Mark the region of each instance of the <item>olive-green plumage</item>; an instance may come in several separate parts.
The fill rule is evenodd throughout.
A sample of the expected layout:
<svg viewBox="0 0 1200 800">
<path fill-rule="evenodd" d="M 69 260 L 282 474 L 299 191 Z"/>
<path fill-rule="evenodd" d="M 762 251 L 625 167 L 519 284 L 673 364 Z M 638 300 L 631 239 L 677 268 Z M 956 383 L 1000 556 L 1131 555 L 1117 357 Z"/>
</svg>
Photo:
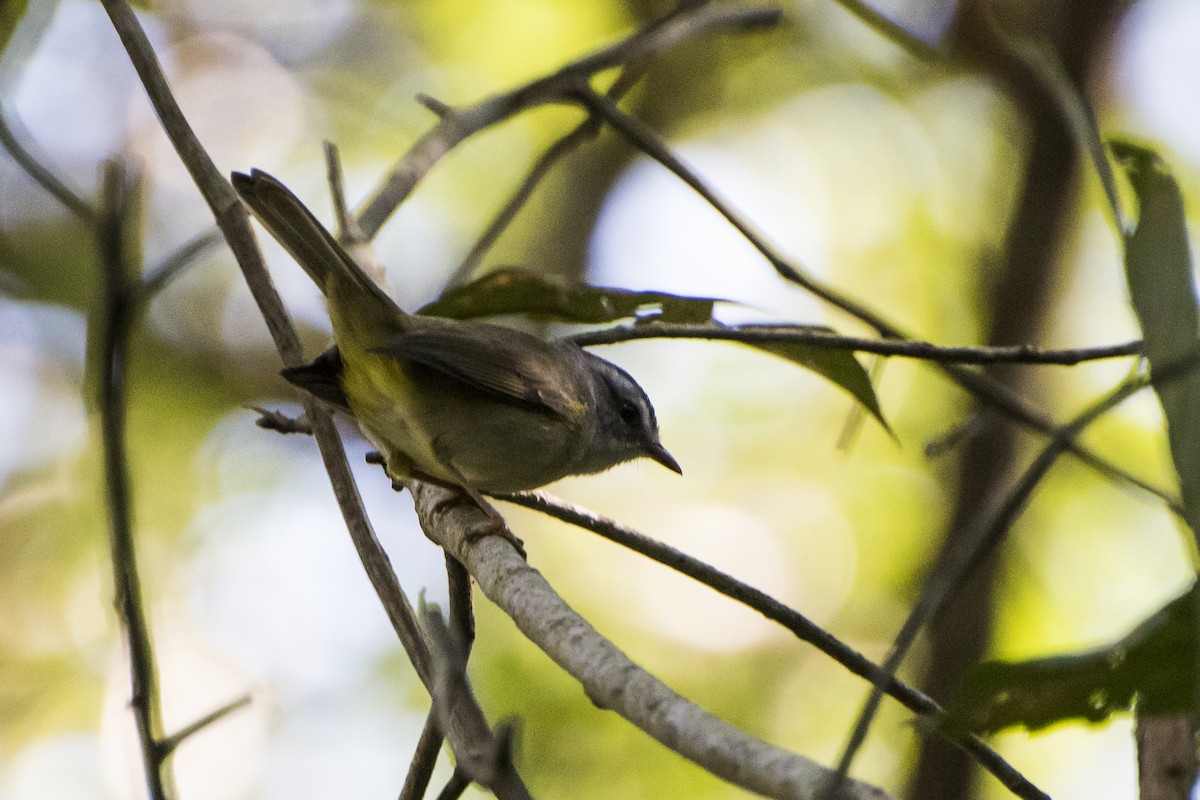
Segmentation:
<svg viewBox="0 0 1200 800">
<path fill-rule="evenodd" d="M 679 466 L 660 443 L 654 410 L 642 389 L 626 372 L 566 341 L 545 341 L 520 331 L 480 322 L 443 319 L 406 313 L 371 280 L 301 202 L 276 179 L 256 169 L 249 175 L 233 173 L 233 184 L 241 197 L 274 237 L 287 249 L 327 298 L 336 347 L 307 366 L 285 370 L 284 377 L 323 400 L 350 412 L 380 452 L 392 478 L 418 477 L 479 491 L 508 492 L 535 488 L 568 475 L 593 473 L 644 455 L 678 472 Z"/>
</svg>

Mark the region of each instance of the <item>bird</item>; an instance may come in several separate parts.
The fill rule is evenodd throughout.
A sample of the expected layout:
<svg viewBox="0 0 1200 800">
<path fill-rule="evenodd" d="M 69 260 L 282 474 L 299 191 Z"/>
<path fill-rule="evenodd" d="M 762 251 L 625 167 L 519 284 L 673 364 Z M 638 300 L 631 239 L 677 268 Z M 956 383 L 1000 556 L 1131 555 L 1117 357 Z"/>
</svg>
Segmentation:
<svg viewBox="0 0 1200 800">
<path fill-rule="evenodd" d="M 327 299 L 335 346 L 307 364 L 282 370 L 284 379 L 334 408 L 350 414 L 379 453 L 388 476 L 397 484 L 412 478 L 463 490 L 495 521 L 497 514 L 481 495 L 533 490 L 567 476 L 597 473 L 644 456 L 681 475 L 682 469 L 661 442 L 655 410 L 643 389 L 628 372 L 566 340 L 545 340 L 522 331 L 481 321 L 448 319 L 406 312 L 371 279 L 295 194 L 270 174 L 254 168 L 249 174 L 233 172 L 232 183 L 243 202 L 304 270 Z"/>
</svg>

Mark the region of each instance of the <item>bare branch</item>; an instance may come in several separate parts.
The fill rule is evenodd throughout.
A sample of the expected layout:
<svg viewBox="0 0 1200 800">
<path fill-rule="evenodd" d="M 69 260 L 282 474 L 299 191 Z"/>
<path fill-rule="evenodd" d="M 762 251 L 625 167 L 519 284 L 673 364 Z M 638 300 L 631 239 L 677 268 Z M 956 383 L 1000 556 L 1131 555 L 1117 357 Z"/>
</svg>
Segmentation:
<svg viewBox="0 0 1200 800">
<path fill-rule="evenodd" d="M 940 51 L 915 36 L 900 25 L 884 15 L 862 0 L 834 0 L 840 5 L 869 27 L 873 28 L 885 38 L 901 47 L 914 57 L 929 61 L 942 59 L 943 55 Z"/>
<path fill-rule="evenodd" d="M 777 798 L 811 798 L 834 773 L 803 757 L 766 743 L 718 719 L 670 689 L 634 663 L 573 610 L 554 591 L 540 574 L 518 555 L 510 543 L 498 536 L 472 537 L 470 532 L 487 529 L 491 521 L 474 502 L 464 502 L 457 493 L 414 481 L 408 485 L 415 498 L 418 517 L 427 535 L 465 565 L 484 594 L 514 620 L 524 634 L 581 684 L 596 706 L 614 711 L 669 748 L 724 779 L 753 792 Z M 847 798 L 884 798 L 882 790 L 861 783 L 849 782 Z"/>
<path fill-rule="evenodd" d="M 301 353 L 296 336 L 267 272 L 249 224 L 248 216 L 229 183 L 217 171 L 195 136 L 169 90 L 159 64 L 134 14 L 124 0 L 101 0 L 132 60 L 168 135 L 217 218 L 217 222 L 230 245 L 286 364 L 299 364 Z M 396 578 L 389 558 L 381 546 L 367 518 L 337 433 L 328 414 L 314 401 L 306 401 L 306 414 L 311 423 L 334 493 L 363 566 L 417 674 L 428 687 L 432 678 L 430 656 L 413 609 Z M 483 716 L 478 707 L 466 702 L 457 702 L 446 731 L 456 753 Z"/>
<path fill-rule="evenodd" d="M 471 781 L 462 770 L 456 768 L 451 777 L 438 795 L 437 800 L 458 800 L 470 785 Z"/>
<path fill-rule="evenodd" d="M 453 286 L 465 281 L 515 218 L 520 210 L 532 196 L 537 187 L 559 160 L 597 135 L 601 126 L 595 117 L 589 115 L 583 122 L 549 146 L 532 166 L 523 181 L 485 229 L 449 279 L 448 285 Z M 625 68 L 607 92 L 608 96 L 619 99 L 635 84 L 642 74 L 642 68 L 631 65 Z"/>
<path fill-rule="evenodd" d="M 255 421 L 256 426 L 265 430 L 271 430 L 283 434 L 294 434 L 313 435 L 313 429 L 307 416 L 291 417 L 278 410 L 271 410 L 256 406 L 247 406 L 251 410 L 256 412 L 261 416 Z"/>
<path fill-rule="evenodd" d="M 115 607 L 126 641 L 130 661 L 131 705 L 134 716 L 148 795 L 153 800 L 167 800 L 173 793 L 160 741 L 163 729 L 157 671 L 152 638 L 139 575 L 133 533 L 132 500 L 126 444 L 126 364 L 129 336 L 136 314 L 131 295 L 128 230 L 140 176 L 132 175 L 117 162 L 108 162 L 103 173 L 103 195 L 96 230 L 101 259 L 101 303 L 95 310 L 100 346 L 96 387 L 101 429 Z"/>
<path fill-rule="evenodd" d="M 227 716 L 251 704 L 253 697 L 249 694 L 245 694 L 196 720 L 162 741 L 161 745 L 164 756 L 173 753 L 175 749 L 188 738 Z"/>
<path fill-rule="evenodd" d="M 779 9 L 765 6 L 739 7 L 718 6 L 713 8 L 693 7 L 688 14 L 673 15 L 654 22 L 621 42 L 576 61 L 556 72 L 510 91 L 487 98 L 468 108 L 457 109 L 439 102 L 440 121 L 417 140 L 386 177 L 357 215 L 365 237 L 372 239 L 384 223 L 434 165 L 448 152 L 468 137 L 505 120 L 521 111 L 542 105 L 566 102 L 579 85 L 601 71 L 641 60 L 660 53 L 715 27 L 738 28 L 759 27 L 776 23 L 780 17 Z"/>
<path fill-rule="evenodd" d="M 2 110 L 0 108 L 0 146 L 7 150 L 17 164 L 38 184 L 73 214 L 89 223 L 96 223 L 98 213 L 83 199 L 68 187 L 50 169 L 46 167 L 23 146 Z"/>
<path fill-rule="evenodd" d="M 337 239 L 374 281 L 386 290 L 390 290 L 386 266 L 360 227 L 357 219 L 350 211 L 347 205 L 344 190 L 343 172 L 337 147 L 331 141 L 324 141 L 324 151 L 327 168 L 327 176 L 334 208 L 338 234 Z"/>
<path fill-rule="evenodd" d="M 444 740 L 435 712 L 431 710 L 427 717 L 411 761 L 400 795 L 398 800 L 421 800 L 425 795 Z"/>
<path fill-rule="evenodd" d="M 455 750 L 457 761 L 455 774 L 490 789 L 501 800 L 532 800 L 512 761 L 513 726 L 503 722 L 493 731 L 487 724 L 481 713 L 472 713 L 468 734 Z M 466 673 L 469 648 L 456 632 L 450 629 L 436 607 L 423 609 L 424 626 L 433 656 L 434 679 L 431 689 L 434 710 L 440 728 L 453 726 L 455 713 L 464 708 L 479 708 Z"/>
<path fill-rule="evenodd" d="M 671 338 L 731 341 L 750 344 L 794 343 L 829 349 L 850 350 L 888 356 L 964 364 L 1016 363 L 1058 365 L 1075 365 L 1083 362 L 1140 355 L 1142 342 L 1136 341 L 1099 347 L 1052 350 L 1041 350 L 1028 345 L 1005 347 L 946 347 L 920 341 L 864 338 L 838 335 L 828 330 L 806 326 L 776 325 L 746 325 L 730 326 L 671 324 L 650 322 L 631 326 L 609 328 L 577 334 L 569 338 L 581 346 L 599 345 L 654 338 Z"/>
<path fill-rule="evenodd" d="M 228 181 L 218 171 L 191 128 L 175 100 L 145 33 L 125 0 L 101 0 L 172 143 L 215 216 L 218 225 L 231 248 L 286 365 L 293 366 L 302 363 L 301 347 L 265 266 L 245 210 Z M 314 401 L 306 401 L 306 414 L 310 421 L 347 526 L 367 572 L 411 661 L 424 680 L 428 677 L 428 657 L 413 610 L 396 579 L 389 560 L 368 521 L 337 434 L 327 413 Z"/>
<path fill-rule="evenodd" d="M 219 229 L 214 227 L 192 238 L 166 257 L 162 262 L 147 269 L 138 290 L 139 294 L 139 302 L 144 303 L 162 290 L 201 255 L 224 241 Z"/>
<path fill-rule="evenodd" d="M 1197 738 L 1197 721 L 1193 714 L 1150 714 L 1139 711 L 1135 714 L 1138 768 L 1139 800 L 1184 800 L 1191 797 L 1197 774 L 1196 754 Z"/>
<path fill-rule="evenodd" d="M 938 614 L 958 592 L 978 565 L 997 548 L 1026 506 L 1034 491 L 1059 457 L 1069 449 L 1069 445 L 1087 426 L 1151 382 L 1145 377 L 1139 376 L 1122 383 L 1088 407 L 1069 423 L 1061 427 L 1016 482 L 986 526 L 965 538 L 967 544 L 952 553 L 948 563 L 940 566 L 927 582 L 918 601 L 896 637 L 882 668 L 887 675 L 894 675 L 925 623 Z M 844 775 L 865 739 L 882 697 L 882 685 L 876 682 L 861 712 L 845 747 L 839 765 L 839 774 Z"/>
<path fill-rule="evenodd" d="M 471 578 L 465 567 L 448 553 L 445 553 L 445 564 L 447 573 L 449 596 L 449 613 L 451 630 L 464 647 L 468 656 L 475 639 L 475 624 L 473 607 Z"/>
<path fill-rule="evenodd" d="M 731 599 L 757 611 L 767 618 L 780 624 L 802 640 L 812 645 L 854 674 L 883 687 L 884 692 L 912 711 L 936 722 L 945 712 L 932 698 L 904 683 L 872 662 L 800 613 L 762 592 L 679 550 L 588 510 L 567 503 L 544 492 L 525 492 L 498 496 L 502 500 L 545 513 L 554 518 L 590 531 L 692 578 Z M 978 737 L 971 735 L 963 736 L 938 728 L 934 729 L 967 752 L 1017 796 L 1031 800 L 1045 797 L 1037 788 Z"/>
</svg>

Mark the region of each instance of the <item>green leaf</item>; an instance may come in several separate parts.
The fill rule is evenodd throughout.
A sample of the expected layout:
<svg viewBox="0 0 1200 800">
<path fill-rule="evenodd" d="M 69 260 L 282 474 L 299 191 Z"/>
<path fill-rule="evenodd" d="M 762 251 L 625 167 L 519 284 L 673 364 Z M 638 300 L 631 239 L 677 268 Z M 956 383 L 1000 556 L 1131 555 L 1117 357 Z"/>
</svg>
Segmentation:
<svg viewBox="0 0 1200 800">
<path fill-rule="evenodd" d="M 638 316 L 651 310 L 658 321 L 678 323 L 703 323 L 711 321 L 714 305 L 718 302 L 728 302 L 712 298 L 694 298 L 656 292 L 642 292 L 594 286 L 515 268 L 506 268 L 491 273 L 460 287 L 452 289 L 418 311 L 423 314 L 461 319 L 510 314 L 520 314 L 572 323 L 599 324 Z"/>
<path fill-rule="evenodd" d="M 952 730 L 992 733 L 1015 725 L 1034 730 L 1067 720 L 1102 722 L 1114 713 L 1130 710 L 1136 699 L 1139 709 L 1153 714 L 1187 712 L 1195 709 L 1196 631 L 1196 599 L 1194 587 L 1166 605 L 1123 638 L 1108 646 L 1075 654 L 1017 662 L 985 662 L 969 672 L 959 699 L 944 724 Z"/>
<path fill-rule="evenodd" d="M 728 301 L 711 298 L 695 298 L 657 292 L 642 292 L 594 286 L 513 268 L 496 271 L 461 287 L 453 289 L 421 309 L 418 313 L 459 319 L 511 314 L 521 314 L 573 323 L 598 324 L 631 318 L 650 318 L 644 327 L 651 328 L 656 323 L 683 324 L 714 324 L 712 316 L 715 303 Z M 856 400 L 890 433 L 868 374 L 852 352 L 788 342 L 764 344 L 750 342 L 746 345 L 805 367 L 832 382 Z M 822 326 L 813 326 L 813 330 L 833 331 Z"/>
<path fill-rule="evenodd" d="M 1113 142 L 1113 151 L 1126 171 L 1141 207 L 1137 222 L 1125 240 L 1125 268 L 1132 302 L 1143 333 L 1144 351 L 1166 420 L 1171 454 L 1180 482 L 1186 520 L 1194 535 L 1200 534 L 1200 372 L 1195 361 L 1200 350 L 1200 320 L 1182 198 L 1177 184 L 1154 150 L 1128 142 Z"/>
<path fill-rule="evenodd" d="M 889 434 L 894 435 L 884 417 L 867 370 L 860 363 L 852 351 L 818 347 L 797 343 L 753 343 L 748 346 L 790 361 L 815 372 L 833 383 L 850 395 L 878 421 Z M 834 331 L 823 326 L 813 326 L 813 330 Z"/>
</svg>

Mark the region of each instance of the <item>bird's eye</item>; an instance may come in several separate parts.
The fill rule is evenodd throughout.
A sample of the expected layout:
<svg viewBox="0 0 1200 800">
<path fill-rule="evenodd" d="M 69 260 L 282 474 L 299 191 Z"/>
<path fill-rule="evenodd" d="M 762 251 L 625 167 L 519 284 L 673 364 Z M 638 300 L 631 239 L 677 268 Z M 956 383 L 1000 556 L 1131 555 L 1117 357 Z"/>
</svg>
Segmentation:
<svg viewBox="0 0 1200 800">
<path fill-rule="evenodd" d="M 620 403 L 618 410 L 619 415 L 622 421 L 628 425 L 633 426 L 639 423 L 641 419 L 641 414 L 640 410 L 636 404 L 627 400 Z"/>
</svg>

